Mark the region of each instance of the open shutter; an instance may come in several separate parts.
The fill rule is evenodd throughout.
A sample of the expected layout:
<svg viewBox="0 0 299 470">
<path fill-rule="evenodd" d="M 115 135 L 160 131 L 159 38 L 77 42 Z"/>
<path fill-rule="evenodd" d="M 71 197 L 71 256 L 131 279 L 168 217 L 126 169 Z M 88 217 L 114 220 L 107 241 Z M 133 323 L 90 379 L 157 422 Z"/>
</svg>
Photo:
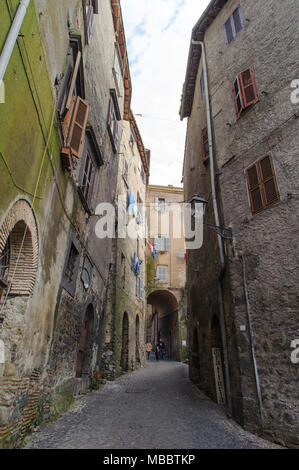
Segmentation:
<svg viewBox="0 0 299 470">
<path fill-rule="evenodd" d="M 263 203 L 261 190 L 259 182 L 259 177 L 257 167 L 257 165 L 254 165 L 246 171 L 247 181 L 250 199 L 251 209 L 253 214 L 259 211 L 263 208 Z"/>
<path fill-rule="evenodd" d="M 262 182 L 264 193 L 265 201 L 265 205 L 270 205 L 279 199 L 279 194 L 276 179 L 272 162 L 271 157 L 268 155 L 259 161 L 260 177 Z"/>
<path fill-rule="evenodd" d="M 202 158 L 203 162 L 207 161 L 209 158 L 209 146 L 208 137 L 207 128 L 204 128 L 202 131 Z"/>
<path fill-rule="evenodd" d="M 244 109 L 244 105 L 243 100 L 241 89 L 239 78 L 239 74 L 235 79 L 233 87 L 233 91 L 235 103 L 235 108 L 237 117 L 239 117 L 240 116 L 243 109 Z"/>
<path fill-rule="evenodd" d="M 81 98 L 77 97 L 72 121 L 69 135 L 68 140 L 68 144 L 70 147 L 73 155 L 79 158 L 81 153 L 82 148 L 84 141 L 86 127 L 88 116 L 89 109 L 89 105 Z"/>
<path fill-rule="evenodd" d="M 75 64 L 72 75 L 68 92 L 68 95 L 65 108 L 68 110 L 70 108 L 74 92 L 77 77 L 81 59 L 81 53 L 82 52 L 78 51 Z"/>
<path fill-rule="evenodd" d="M 236 36 L 242 29 L 243 25 L 241 15 L 241 11 L 239 7 L 237 7 L 233 13 L 232 18 L 233 16 L 233 20 Z"/>
<path fill-rule="evenodd" d="M 252 67 L 250 67 L 243 72 L 239 74 L 239 82 L 241 86 L 244 107 L 247 107 L 257 102 L 258 98 L 255 81 L 254 72 Z"/>
<path fill-rule="evenodd" d="M 76 97 L 74 96 L 72 96 L 70 106 L 63 120 L 62 125 L 62 130 L 65 142 L 66 143 L 69 128 L 70 124 L 73 114 Z"/>
</svg>

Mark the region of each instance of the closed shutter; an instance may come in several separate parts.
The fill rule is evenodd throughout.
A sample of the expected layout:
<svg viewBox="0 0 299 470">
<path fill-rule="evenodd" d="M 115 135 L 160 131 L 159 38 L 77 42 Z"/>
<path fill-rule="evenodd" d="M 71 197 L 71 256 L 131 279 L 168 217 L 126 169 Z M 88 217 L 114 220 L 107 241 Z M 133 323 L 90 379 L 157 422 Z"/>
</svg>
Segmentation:
<svg viewBox="0 0 299 470">
<path fill-rule="evenodd" d="M 77 97 L 72 121 L 69 135 L 68 140 L 68 144 L 70 147 L 73 155 L 79 158 L 81 153 L 82 148 L 84 141 L 86 127 L 88 116 L 89 109 L 89 105 L 81 98 Z"/>
<path fill-rule="evenodd" d="M 159 198 L 157 197 L 155 197 L 155 210 L 158 211 L 159 209 Z"/>
<path fill-rule="evenodd" d="M 252 213 L 255 213 L 259 211 L 263 208 L 263 204 L 261 191 L 260 187 L 258 173 L 256 164 L 250 168 L 246 171 L 247 176 L 247 180 L 250 197 L 250 201 L 251 205 Z"/>
<path fill-rule="evenodd" d="M 243 72 L 239 74 L 239 82 L 241 86 L 244 105 L 244 107 L 247 107 L 257 102 L 258 98 L 255 81 L 254 72 L 252 67 L 250 67 Z"/>
<path fill-rule="evenodd" d="M 140 279 L 140 287 L 139 298 L 142 299 L 143 299 L 144 289 L 144 284 L 142 279 Z"/>
<path fill-rule="evenodd" d="M 247 181 L 249 191 L 252 214 L 254 214 L 271 205 L 279 200 L 279 194 L 276 179 L 272 162 L 270 155 L 267 155 L 246 171 Z"/>
<path fill-rule="evenodd" d="M 273 163 L 272 165 L 271 157 L 268 155 L 262 159 L 259 163 L 260 168 L 261 180 L 263 185 L 265 201 L 265 205 L 270 205 L 275 201 L 279 200 L 279 194 L 277 186 L 276 178 L 274 172 Z"/>
</svg>

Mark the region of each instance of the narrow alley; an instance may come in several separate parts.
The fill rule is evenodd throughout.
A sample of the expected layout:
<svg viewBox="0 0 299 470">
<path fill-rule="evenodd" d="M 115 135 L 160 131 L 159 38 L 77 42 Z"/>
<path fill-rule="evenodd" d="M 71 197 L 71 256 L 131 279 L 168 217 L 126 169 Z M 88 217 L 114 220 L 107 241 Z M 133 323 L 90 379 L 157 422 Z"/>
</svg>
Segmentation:
<svg viewBox="0 0 299 470">
<path fill-rule="evenodd" d="M 149 360 L 144 368 L 126 374 L 113 382 L 107 382 L 102 389 L 80 398 L 75 405 L 62 417 L 55 422 L 41 427 L 40 431 L 33 435 L 25 448 L 44 449 L 212 449 L 239 449 L 278 448 L 280 447 L 245 431 L 233 421 L 227 418 L 224 409 L 218 406 L 197 389 L 188 378 L 188 366 L 179 362 Z"/>
</svg>

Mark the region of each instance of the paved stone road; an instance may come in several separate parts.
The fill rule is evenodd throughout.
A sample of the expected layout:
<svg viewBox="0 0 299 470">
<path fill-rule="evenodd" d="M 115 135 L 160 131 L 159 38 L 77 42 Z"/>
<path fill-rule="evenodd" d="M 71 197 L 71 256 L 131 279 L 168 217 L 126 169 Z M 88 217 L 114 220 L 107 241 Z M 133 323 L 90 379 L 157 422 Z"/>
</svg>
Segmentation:
<svg viewBox="0 0 299 470">
<path fill-rule="evenodd" d="M 146 367 L 125 375 L 113 382 L 108 382 L 101 390 L 88 394 L 78 400 L 77 405 L 55 422 L 42 426 L 39 432 L 34 435 L 25 448 L 92 449 L 190 449 L 224 448 L 231 449 L 276 448 L 279 447 L 261 439 L 245 431 L 232 420 L 228 420 L 223 410 L 199 391 L 188 379 L 188 367 L 182 363 L 162 361 L 148 361 Z"/>
</svg>

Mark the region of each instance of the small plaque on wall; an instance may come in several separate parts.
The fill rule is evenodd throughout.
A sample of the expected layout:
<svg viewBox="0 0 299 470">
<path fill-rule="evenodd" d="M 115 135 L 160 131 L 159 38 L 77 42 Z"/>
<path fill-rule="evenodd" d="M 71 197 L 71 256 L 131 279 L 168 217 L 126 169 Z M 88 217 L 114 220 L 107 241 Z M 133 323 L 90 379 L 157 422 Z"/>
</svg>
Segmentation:
<svg viewBox="0 0 299 470">
<path fill-rule="evenodd" d="M 218 404 L 226 404 L 225 386 L 224 382 L 222 366 L 221 353 L 221 349 L 219 348 L 212 348 L 213 363 L 214 367 L 215 379 L 216 388 L 217 400 Z"/>
</svg>

